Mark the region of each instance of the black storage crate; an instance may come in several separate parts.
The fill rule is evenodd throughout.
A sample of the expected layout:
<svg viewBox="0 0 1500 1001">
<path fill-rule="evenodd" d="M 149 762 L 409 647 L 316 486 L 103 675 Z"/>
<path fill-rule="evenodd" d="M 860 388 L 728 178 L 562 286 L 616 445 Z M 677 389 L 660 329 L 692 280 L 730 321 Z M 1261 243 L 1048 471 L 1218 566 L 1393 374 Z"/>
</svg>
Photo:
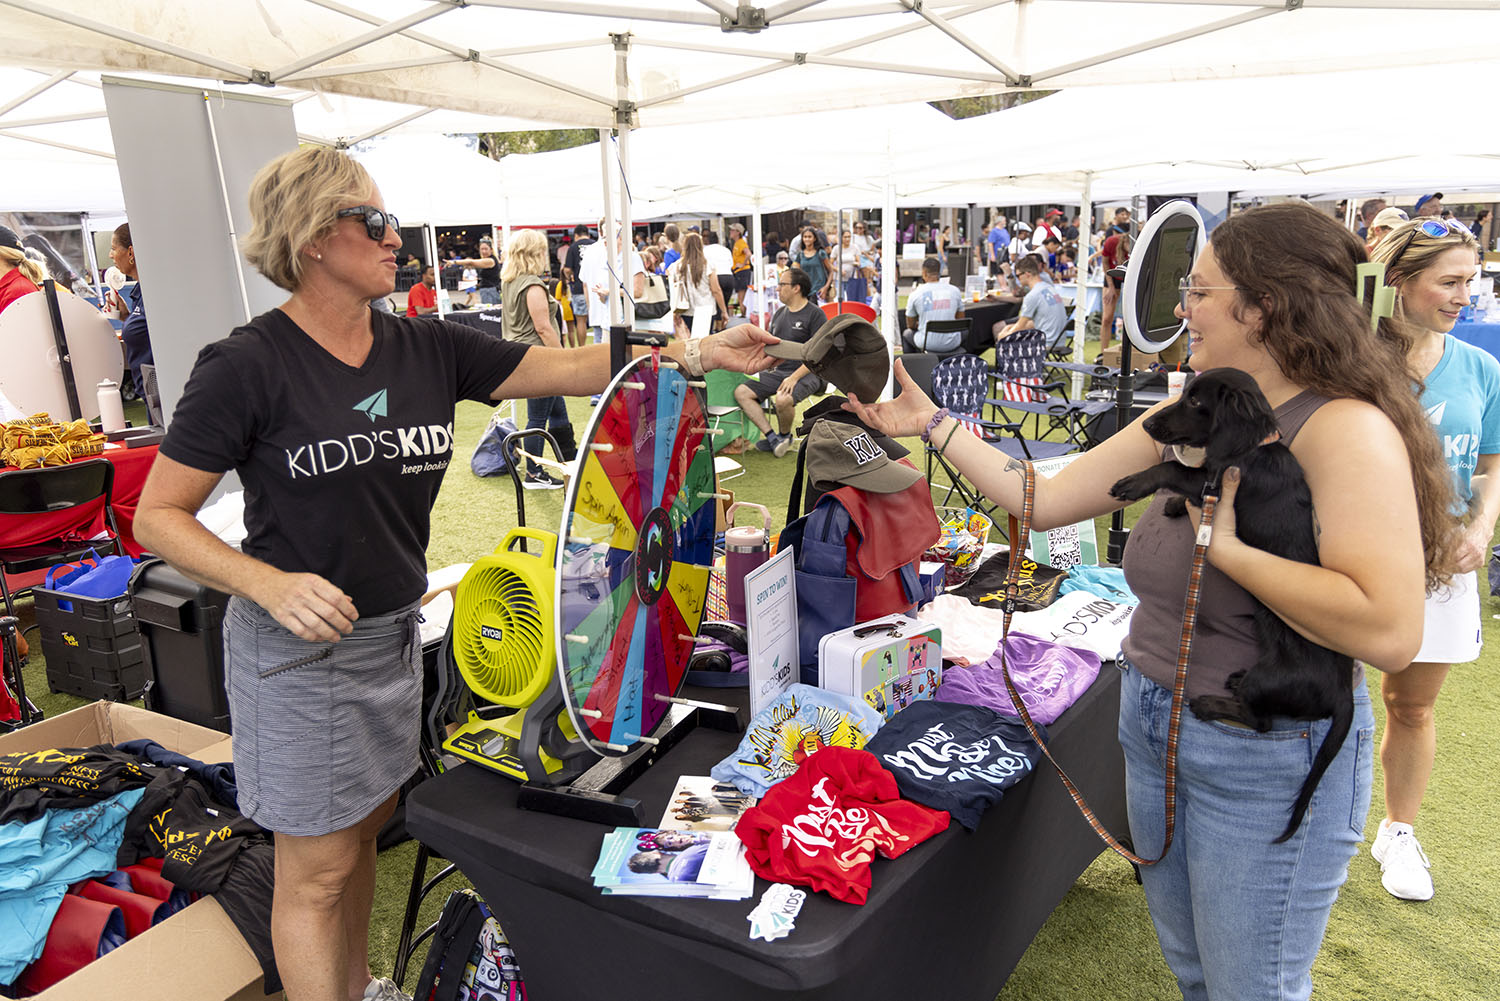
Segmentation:
<svg viewBox="0 0 1500 1001">
<path fill-rule="evenodd" d="M 224 682 L 222 623 L 229 596 L 192 581 L 160 559 L 148 559 L 135 568 L 128 591 L 142 642 L 147 678 L 143 704 L 149 710 L 224 732 L 230 732 L 230 716 Z"/>
<path fill-rule="evenodd" d="M 141 695 L 146 679 L 141 643 L 128 595 L 104 599 L 88 598 L 39 587 L 32 589 L 49 687 L 52 692 L 113 701 L 130 701 Z"/>
</svg>

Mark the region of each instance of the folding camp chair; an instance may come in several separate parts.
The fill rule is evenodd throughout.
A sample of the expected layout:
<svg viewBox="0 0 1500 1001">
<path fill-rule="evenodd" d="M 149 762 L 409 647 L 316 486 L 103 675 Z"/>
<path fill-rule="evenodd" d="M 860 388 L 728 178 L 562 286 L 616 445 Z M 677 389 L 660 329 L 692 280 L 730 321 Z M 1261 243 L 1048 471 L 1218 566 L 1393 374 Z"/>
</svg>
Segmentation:
<svg viewBox="0 0 1500 1001">
<path fill-rule="evenodd" d="M 986 390 L 990 374 L 989 366 L 978 356 L 962 355 L 938 362 L 933 371 L 931 397 L 939 406 L 947 408 L 963 427 L 956 434 L 971 433 L 998 451 L 1015 458 L 1026 460 L 1049 457 L 1074 451 L 1073 444 L 1066 442 L 1033 441 L 1024 437 L 1020 424 L 983 418 L 982 413 L 987 403 Z M 947 506 L 956 494 L 964 505 L 990 513 L 996 507 L 962 476 L 939 452 L 943 442 L 932 442 L 927 449 L 929 483 L 933 464 L 944 469 L 952 485 L 940 503 Z"/>
<path fill-rule="evenodd" d="M 994 369 L 991 374 L 996 398 L 985 401 L 997 412 L 1002 408 L 1027 414 L 1031 419 L 1031 437 L 1037 440 L 1053 438 L 1055 432 L 1061 432 L 1069 446 L 1064 452 L 1086 447 L 1083 431 L 1088 419 L 1111 408 L 1110 401 L 1088 400 L 1073 401 L 1068 398 L 1064 380 L 1048 380 L 1045 357 L 1046 349 L 1045 335 L 1038 329 L 1032 328 L 1015 332 L 996 343 Z"/>
</svg>

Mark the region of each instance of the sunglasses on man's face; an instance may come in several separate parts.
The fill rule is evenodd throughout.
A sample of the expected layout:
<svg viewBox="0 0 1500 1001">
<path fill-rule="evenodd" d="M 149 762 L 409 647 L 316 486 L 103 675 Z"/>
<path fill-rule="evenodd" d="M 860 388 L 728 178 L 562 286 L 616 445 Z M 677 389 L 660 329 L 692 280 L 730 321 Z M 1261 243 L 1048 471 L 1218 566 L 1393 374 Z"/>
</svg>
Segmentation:
<svg viewBox="0 0 1500 1001">
<path fill-rule="evenodd" d="M 362 205 L 336 212 L 336 218 L 353 217 L 362 217 L 369 238 L 377 242 L 383 241 L 387 226 L 399 230 L 399 222 L 396 216 L 371 205 Z"/>
</svg>

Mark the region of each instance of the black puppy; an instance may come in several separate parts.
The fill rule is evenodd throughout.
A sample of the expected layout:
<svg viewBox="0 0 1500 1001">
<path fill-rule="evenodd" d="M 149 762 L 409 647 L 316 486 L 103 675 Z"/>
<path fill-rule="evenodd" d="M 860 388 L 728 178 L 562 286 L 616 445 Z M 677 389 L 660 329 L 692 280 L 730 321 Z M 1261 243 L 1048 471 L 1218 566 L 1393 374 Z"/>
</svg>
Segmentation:
<svg viewBox="0 0 1500 1001">
<path fill-rule="evenodd" d="M 1235 465 L 1242 471 L 1234 506 L 1238 537 L 1249 545 L 1285 558 L 1317 565 L 1319 561 L 1310 493 L 1298 461 L 1283 443 L 1271 408 L 1251 376 L 1238 370 L 1225 368 L 1206 371 L 1190 382 L 1179 400 L 1146 420 L 1144 427 L 1151 438 L 1164 444 L 1204 450 L 1201 468 L 1171 460 L 1117 481 L 1110 491 L 1115 498 L 1133 501 L 1165 489 L 1183 496 L 1169 499 L 1164 513 L 1177 518 L 1186 513 L 1186 497 L 1200 503 L 1207 485 L 1219 486 L 1223 470 Z M 1275 715 L 1307 720 L 1332 717 L 1332 726 L 1319 749 L 1293 807 L 1290 822 L 1277 842 L 1288 839 L 1300 824 L 1317 785 L 1347 735 L 1352 721 L 1352 659 L 1304 638 L 1259 602 L 1255 617 L 1260 656 L 1251 668 L 1228 677 L 1229 696 L 1200 696 L 1189 701 L 1192 710 L 1200 719 L 1233 719 L 1267 732 Z"/>
</svg>

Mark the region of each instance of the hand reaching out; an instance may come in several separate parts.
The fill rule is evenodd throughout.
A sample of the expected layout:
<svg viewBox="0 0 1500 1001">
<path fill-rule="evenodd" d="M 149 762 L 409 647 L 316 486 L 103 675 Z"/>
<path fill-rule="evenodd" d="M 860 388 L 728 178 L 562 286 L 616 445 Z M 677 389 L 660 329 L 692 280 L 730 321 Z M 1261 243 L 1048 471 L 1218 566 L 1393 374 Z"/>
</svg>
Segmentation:
<svg viewBox="0 0 1500 1001">
<path fill-rule="evenodd" d="M 894 372 L 901 391 L 900 395 L 890 401 L 881 403 L 865 403 L 852 393 L 843 408 L 858 415 L 869 427 L 892 437 L 903 437 L 921 434 L 938 408 L 913 381 L 898 357 L 894 364 Z"/>
</svg>

